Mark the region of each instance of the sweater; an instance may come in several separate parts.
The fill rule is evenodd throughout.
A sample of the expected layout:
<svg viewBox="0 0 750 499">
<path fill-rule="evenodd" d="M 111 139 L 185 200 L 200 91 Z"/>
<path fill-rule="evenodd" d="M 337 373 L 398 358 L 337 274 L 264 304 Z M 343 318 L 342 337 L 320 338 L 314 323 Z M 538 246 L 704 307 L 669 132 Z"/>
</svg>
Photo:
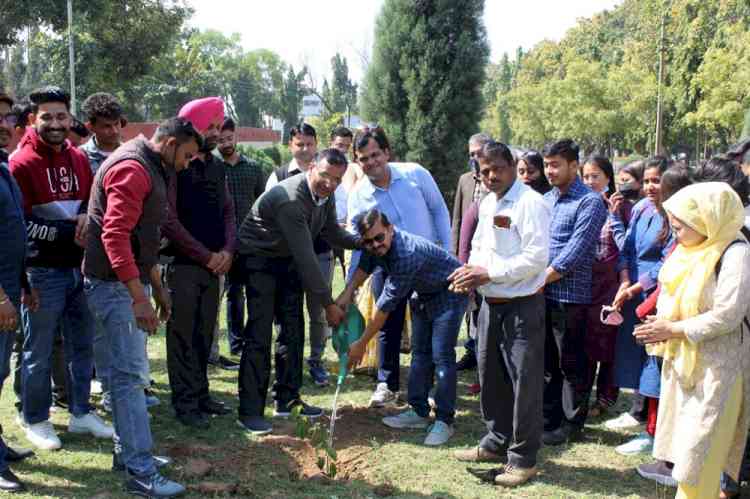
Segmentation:
<svg viewBox="0 0 750 499">
<path fill-rule="evenodd" d="M 33 128 L 29 128 L 22 140 L 17 151 L 10 159 L 10 169 L 23 195 L 29 248 L 27 265 L 34 267 L 75 268 L 80 267 L 84 250 L 75 243 L 76 216 L 85 212 L 91 189 L 93 177 L 86 155 L 66 141 L 59 152 L 45 143 Z"/>
<path fill-rule="evenodd" d="M 330 286 L 322 273 L 312 242 L 319 235 L 331 245 L 351 249 L 357 248 L 359 238 L 342 229 L 337 222 L 335 200 L 332 194 L 321 204 L 316 203 L 308 181 L 308 174 L 291 176 L 264 193 L 254 204 L 239 230 L 239 251 L 241 255 L 277 258 L 292 257 L 304 284 L 308 291 L 319 298 L 325 306 L 333 303 Z"/>
</svg>

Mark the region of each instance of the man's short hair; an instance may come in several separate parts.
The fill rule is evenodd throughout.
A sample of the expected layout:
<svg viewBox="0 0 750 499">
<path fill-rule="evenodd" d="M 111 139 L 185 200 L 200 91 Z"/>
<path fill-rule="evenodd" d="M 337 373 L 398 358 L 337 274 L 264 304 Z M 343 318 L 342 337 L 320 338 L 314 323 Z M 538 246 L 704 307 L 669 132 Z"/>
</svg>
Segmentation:
<svg viewBox="0 0 750 499">
<path fill-rule="evenodd" d="M 335 128 L 334 128 L 331 134 L 330 139 L 332 142 L 336 137 L 349 138 L 353 139 L 353 134 L 351 130 L 346 127 L 340 126 Z"/>
<path fill-rule="evenodd" d="M 376 208 L 371 208 L 360 217 L 356 222 L 356 227 L 359 234 L 363 235 L 368 232 L 379 220 L 384 227 L 389 227 L 391 224 L 386 215 Z"/>
<path fill-rule="evenodd" d="M 542 153 L 543 157 L 562 156 L 567 162 L 579 161 L 579 146 L 571 139 L 563 139 L 558 141 L 546 144 L 543 149 Z"/>
<path fill-rule="evenodd" d="M 300 122 L 299 124 L 291 128 L 290 133 L 290 139 L 295 137 L 299 135 L 310 136 L 317 140 L 317 133 L 314 127 L 304 122 Z"/>
<path fill-rule="evenodd" d="M 226 131 L 230 131 L 234 132 L 236 129 L 236 125 L 233 119 L 228 117 L 226 118 L 225 118 L 221 126 L 220 131 L 222 132 Z"/>
<path fill-rule="evenodd" d="M 479 133 L 472 135 L 469 139 L 468 143 L 476 145 L 483 146 L 493 140 L 489 134 L 483 133 Z"/>
<path fill-rule="evenodd" d="M 87 127 L 81 121 L 76 118 L 74 118 L 70 127 L 70 131 L 74 132 L 79 136 L 83 138 L 89 137 L 90 133 Z"/>
<path fill-rule="evenodd" d="M 354 149 L 355 153 L 368 145 L 371 139 L 376 141 L 376 142 L 382 150 L 390 150 L 390 144 L 383 129 L 376 125 L 374 128 L 370 128 L 357 134 L 357 136 L 354 141 Z"/>
<path fill-rule="evenodd" d="M 118 120 L 122 118 L 123 114 L 123 109 L 115 97 L 108 93 L 99 92 L 91 95 L 82 103 L 82 110 L 87 121 L 93 124 L 97 119 Z"/>
<path fill-rule="evenodd" d="M 31 103 L 31 108 L 32 114 L 37 114 L 40 105 L 47 103 L 60 103 L 64 104 L 67 110 L 70 111 L 70 96 L 66 90 L 56 86 L 47 86 L 36 89 L 29 94 L 29 99 Z"/>
<path fill-rule="evenodd" d="M 14 101 L 12 97 L 8 94 L 0 90 L 0 102 L 4 102 L 5 103 L 10 107 L 12 108 L 14 105 Z"/>
<path fill-rule="evenodd" d="M 489 142 L 485 143 L 479 153 L 479 158 L 480 162 L 486 162 L 494 165 L 501 161 L 503 161 L 512 166 L 516 164 L 516 160 L 509 147 L 503 143 L 490 140 Z"/>
<path fill-rule="evenodd" d="M 333 148 L 328 148 L 318 152 L 316 156 L 316 162 L 325 161 L 328 165 L 337 166 L 348 166 L 348 160 L 344 154 L 337 149 Z"/>
<path fill-rule="evenodd" d="M 203 137 L 194 127 L 190 121 L 184 118 L 176 117 L 172 117 L 160 123 L 154 135 L 154 142 L 160 142 L 171 137 L 175 138 L 179 146 L 190 141 L 195 140 L 199 148 L 203 148 Z"/>
<path fill-rule="evenodd" d="M 29 117 L 32 113 L 31 102 L 26 98 L 17 103 L 13 106 L 12 111 L 16 117 L 16 128 L 25 128 L 28 124 Z"/>
</svg>

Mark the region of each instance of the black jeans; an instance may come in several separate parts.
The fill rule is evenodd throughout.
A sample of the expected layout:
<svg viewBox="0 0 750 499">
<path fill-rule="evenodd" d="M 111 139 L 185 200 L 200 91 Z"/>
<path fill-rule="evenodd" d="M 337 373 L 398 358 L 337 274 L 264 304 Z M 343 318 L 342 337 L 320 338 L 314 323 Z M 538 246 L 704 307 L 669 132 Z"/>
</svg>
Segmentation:
<svg viewBox="0 0 750 499">
<path fill-rule="evenodd" d="M 244 277 L 245 273 L 238 262 L 241 261 L 236 260 L 227 276 L 225 285 L 227 301 L 226 307 L 227 335 L 230 351 L 233 355 L 240 355 L 242 347 L 242 338 L 245 322 L 245 308 Z"/>
<path fill-rule="evenodd" d="M 304 340 L 303 287 L 292 258 L 271 258 L 245 255 L 242 259 L 245 267 L 246 298 L 248 309 L 254 311 L 249 315 L 243 334 L 243 346 L 240 364 L 239 381 L 239 416 L 262 416 L 269 386 L 271 367 L 271 347 L 274 317 L 279 325 L 275 351 L 276 378 L 273 389 L 275 401 L 283 404 L 298 398 L 302 382 L 302 372 Z"/>
<path fill-rule="evenodd" d="M 389 390 L 398 391 L 400 387 L 400 351 L 408 298 L 403 299 L 389 315 L 377 337 L 378 345 L 378 364 L 377 383 L 387 383 Z M 372 275 L 372 293 L 376 302 L 382 292 L 385 280 L 387 276 L 382 268 L 377 268 Z"/>
<path fill-rule="evenodd" d="M 545 304 L 543 295 L 534 295 L 529 297 L 519 298 L 505 304 L 491 305 L 483 302 L 479 315 L 477 334 L 478 371 L 481 388 L 480 398 L 482 417 L 487 427 L 487 433 L 480 442 L 481 447 L 498 454 L 507 453 L 508 463 L 519 467 L 528 468 L 535 466 L 543 429 L 542 409 L 544 385 L 544 370 L 543 365 L 545 341 L 544 314 Z"/>
<path fill-rule="evenodd" d="M 209 384 L 207 374 L 208 361 L 219 307 L 219 278 L 207 269 L 197 265 L 171 264 L 167 271 L 167 279 L 172 299 L 172 313 L 167 326 L 167 365 L 172 397 L 172 404 L 177 414 L 182 415 L 199 412 L 201 406 L 209 400 Z"/>
<path fill-rule="evenodd" d="M 545 371 L 548 379 L 544 393 L 544 426 L 546 431 L 554 430 L 565 424 L 581 429 L 587 417 L 590 391 L 587 381 L 588 359 L 585 348 L 586 305 L 563 303 L 546 299 L 546 310 Z"/>
</svg>

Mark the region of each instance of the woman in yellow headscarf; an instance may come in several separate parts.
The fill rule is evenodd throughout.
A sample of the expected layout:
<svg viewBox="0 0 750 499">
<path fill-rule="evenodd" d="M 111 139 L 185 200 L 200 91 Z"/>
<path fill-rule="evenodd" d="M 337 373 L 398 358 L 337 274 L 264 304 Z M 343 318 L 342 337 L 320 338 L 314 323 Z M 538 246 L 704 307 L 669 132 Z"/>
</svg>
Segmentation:
<svg viewBox="0 0 750 499">
<path fill-rule="evenodd" d="M 743 206 L 737 194 L 725 183 L 709 182 L 685 187 L 663 204 L 678 244 L 660 271 L 659 280 L 662 290 L 657 303 L 657 317 L 651 317 L 633 332 L 637 341 L 645 343 L 650 354 L 663 356 L 661 396 L 653 455 L 658 459 L 674 463 L 671 476 L 679 482 L 677 498 L 718 498 L 720 491 L 719 482 L 721 470 L 737 478 L 750 418 L 750 333 L 743 322 L 747 313 L 750 294 L 750 246 L 740 232 L 744 219 Z M 743 341 L 744 332 L 749 332 L 747 340 Z"/>
</svg>

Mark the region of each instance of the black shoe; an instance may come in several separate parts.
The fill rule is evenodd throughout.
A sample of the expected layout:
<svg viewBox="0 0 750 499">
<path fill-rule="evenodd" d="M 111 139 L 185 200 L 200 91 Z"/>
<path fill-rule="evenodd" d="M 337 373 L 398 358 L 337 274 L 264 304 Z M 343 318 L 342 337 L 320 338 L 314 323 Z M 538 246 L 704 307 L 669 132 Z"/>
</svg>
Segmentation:
<svg viewBox="0 0 750 499">
<path fill-rule="evenodd" d="M 462 357 L 456 364 L 456 371 L 474 370 L 477 366 L 477 362 L 476 355 L 474 352 L 467 351 Z"/>
<path fill-rule="evenodd" d="M 35 455 L 34 451 L 30 449 L 22 448 L 15 449 L 11 447 L 8 447 L 5 459 L 8 462 L 19 462 L 27 458 Z"/>
<path fill-rule="evenodd" d="M 219 356 L 217 360 L 209 360 L 208 363 L 221 369 L 233 371 L 238 371 L 240 367 L 239 363 L 227 358 L 223 356 Z"/>
<path fill-rule="evenodd" d="M 200 411 L 205 414 L 214 415 L 226 415 L 233 411 L 226 407 L 223 403 L 212 399 L 210 399 L 200 404 Z"/>
<path fill-rule="evenodd" d="M 554 446 L 563 444 L 578 437 L 581 431 L 580 428 L 570 425 L 565 424 L 552 431 L 544 431 L 542 438 L 543 444 L 549 446 Z"/>
<path fill-rule="evenodd" d="M 673 464 L 660 460 L 654 461 L 656 462 L 639 465 L 636 469 L 639 475 L 644 478 L 654 481 L 662 485 L 670 487 L 677 487 L 678 485 L 677 481 L 672 476 L 672 472 Z"/>
<path fill-rule="evenodd" d="M 255 416 L 251 417 L 240 417 L 237 422 L 239 426 L 254 435 L 264 435 L 272 432 L 272 424 L 264 418 L 259 416 Z"/>
<path fill-rule="evenodd" d="M 165 456 L 152 456 L 156 468 L 159 469 L 171 464 L 174 461 L 170 458 Z M 119 472 L 125 471 L 125 466 L 120 459 L 120 454 L 113 452 L 112 467 L 112 471 Z"/>
<path fill-rule="evenodd" d="M 277 401 L 275 403 L 274 417 L 288 417 L 292 415 L 294 408 L 298 406 L 301 407 L 299 415 L 313 419 L 323 415 L 323 409 L 306 404 L 300 399 L 297 399 L 284 403 Z"/>
<path fill-rule="evenodd" d="M 210 427 L 210 423 L 208 419 L 205 414 L 199 412 L 197 413 L 193 413 L 181 414 L 177 415 L 178 421 L 185 426 L 197 429 L 207 429 Z"/>
<path fill-rule="evenodd" d="M 15 474 L 9 469 L 8 469 L 0 474 L 0 491 L 11 493 L 19 492 L 25 490 L 25 486 Z"/>
</svg>

